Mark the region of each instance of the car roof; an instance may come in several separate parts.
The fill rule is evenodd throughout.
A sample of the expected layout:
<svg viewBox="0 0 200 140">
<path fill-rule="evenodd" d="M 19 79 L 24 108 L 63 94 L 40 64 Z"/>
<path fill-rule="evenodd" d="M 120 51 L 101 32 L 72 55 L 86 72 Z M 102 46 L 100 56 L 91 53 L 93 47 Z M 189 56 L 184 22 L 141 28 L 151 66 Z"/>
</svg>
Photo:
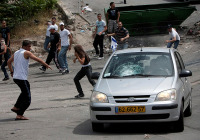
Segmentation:
<svg viewBox="0 0 200 140">
<path fill-rule="evenodd" d="M 170 49 L 172 52 L 174 49 L 163 47 L 141 47 L 139 48 L 133 48 L 121 50 L 116 51 L 115 54 L 129 53 L 136 52 L 161 52 L 170 53 Z"/>
</svg>

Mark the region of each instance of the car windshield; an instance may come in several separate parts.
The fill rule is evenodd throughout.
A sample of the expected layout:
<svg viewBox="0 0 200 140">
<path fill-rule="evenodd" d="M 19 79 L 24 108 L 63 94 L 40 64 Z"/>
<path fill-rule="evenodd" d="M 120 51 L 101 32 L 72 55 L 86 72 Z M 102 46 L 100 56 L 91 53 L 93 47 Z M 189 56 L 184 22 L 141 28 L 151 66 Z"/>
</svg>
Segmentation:
<svg viewBox="0 0 200 140">
<path fill-rule="evenodd" d="M 131 77 L 156 77 L 161 76 L 168 77 L 173 75 L 174 71 L 172 63 L 171 55 L 169 53 L 155 52 L 141 52 L 137 53 L 126 53 L 113 55 L 113 56 L 110 61 L 105 70 L 104 73 L 103 77 L 106 78 L 112 78 Z"/>
</svg>

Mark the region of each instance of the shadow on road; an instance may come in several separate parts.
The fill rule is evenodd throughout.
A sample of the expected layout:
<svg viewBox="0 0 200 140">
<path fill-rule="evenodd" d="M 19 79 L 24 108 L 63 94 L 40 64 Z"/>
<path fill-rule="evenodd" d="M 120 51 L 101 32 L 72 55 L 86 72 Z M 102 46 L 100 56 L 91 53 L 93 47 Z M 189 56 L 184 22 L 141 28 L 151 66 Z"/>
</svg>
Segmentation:
<svg viewBox="0 0 200 140">
<path fill-rule="evenodd" d="M 65 98 L 61 99 L 54 99 L 49 101 L 62 101 L 71 100 L 69 101 L 74 100 L 88 100 L 88 102 L 90 98 Z"/>
<path fill-rule="evenodd" d="M 120 124 L 105 124 L 104 127 L 105 127 L 103 131 L 101 132 L 93 132 L 91 122 L 90 120 L 87 120 L 83 122 L 82 123 L 75 127 L 73 132 L 74 134 L 83 135 L 99 135 L 103 133 L 103 134 L 114 135 L 112 134 L 119 135 L 125 135 L 130 134 L 134 135 L 139 134 L 139 135 L 150 134 L 163 134 L 174 133 L 171 127 L 166 123 L 138 123 Z"/>
<path fill-rule="evenodd" d="M 8 119 L 0 119 L 0 123 L 7 122 L 11 122 L 16 120 L 14 118 L 10 118 Z"/>
</svg>

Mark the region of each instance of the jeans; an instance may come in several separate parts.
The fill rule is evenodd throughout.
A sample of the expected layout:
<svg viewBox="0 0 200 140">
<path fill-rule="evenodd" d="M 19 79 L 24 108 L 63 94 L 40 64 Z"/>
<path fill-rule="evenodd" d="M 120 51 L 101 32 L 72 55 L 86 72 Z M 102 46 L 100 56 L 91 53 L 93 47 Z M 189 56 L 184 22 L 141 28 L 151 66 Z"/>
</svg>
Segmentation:
<svg viewBox="0 0 200 140">
<path fill-rule="evenodd" d="M 14 82 L 18 85 L 21 90 L 21 93 L 17 100 L 15 105 L 13 105 L 17 108 L 19 108 L 19 111 L 17 111 L 17 115 L 23 115 L 27 108 L 30 106 L 31 102 L 31 98 L 30 85 L 28 81 L 26 80 L 24 80 L 14 79 Z"/>
<path fill-rule="evenodd" d="M 82 90 L 82 88 L 79 81 L 80 80 L 86 75 L 90 83 L 90 84 L 94 86 L 96 84 L 94 80 L 92 78 L 91 80 L 92 71 L 92 67 L 90 66 L 86 66 L 88 67 L 82 67 L 81 69 L 77 74 L 74 79 L 74 80 L 78 93 L 82 95 L 84 94 Z"/>
<path fill-rule="evenodd" d="M 95 39 L 94 40 L 93 45 L 95 49 L 97 55 L 99 55 L 99 57 L 103 57 L 103 45 L 104 35 L 96 35 Z M 99 54 L 99 50 L 100 48 L 100 56 Z M 98 46 L 99 44 L 99 49 L 98 50 Z"/>
<path fill-rule="evenodd" d="M 44 50 L 48 52 L 50 51 L 50 48 L 49 50 L 48 45 L 50 41 L 50 37 L 46 36 L 44 44 Z"/>
<path fill-rule="evenodd" d="M 61 46 L 61 49 L 59 53 L 58 58 L 60 66 L 63 70 L 68 69 L 67 56 L 66 58 L 67 51 L 69 46 Z"/>
<path fill-rule="evenodd" d="M 174 47 L 172 48 L 176 49 L 177 49 L 177 48 L 179 44 L 180 40 L 176 40 L 175 42 L 170 42 L 167 44 L 167 48 L 171 48 L 171 47 L 174 43 Z M 171 38 L 170 40 L 172 40 Z"/>
<path fill-rule="evenodd" d="M 117 50 L 121 50 L 126 49 L 128 48 L 128 44 L 126 43 L 122 44 L 118 44 L 117 49 Z"/>
<path fill-rule="evenodd" d="M 9 76 L 7 72 L 5 67 L 7 66 L 7 61 L 9 60 L 10 56 L 6 56 L 8 57 L 5 57 L 5 60 L 1 66 L 1 69 L 4 73 L 5 78 L 9 78 Z"/>
</svg>

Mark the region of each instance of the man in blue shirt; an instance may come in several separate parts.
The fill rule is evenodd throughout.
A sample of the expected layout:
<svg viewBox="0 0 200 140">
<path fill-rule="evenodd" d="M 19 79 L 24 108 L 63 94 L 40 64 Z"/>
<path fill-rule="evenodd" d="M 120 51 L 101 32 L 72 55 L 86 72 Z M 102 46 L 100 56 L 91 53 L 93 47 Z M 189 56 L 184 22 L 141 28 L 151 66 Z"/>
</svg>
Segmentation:
<svg viewBox="0 0 200 140">
<path fill-rule="evenodd" d="M 103 55 L 103 41 L 105 33 L 105 32 L 107 29 L 107 27 L 105 21 L 101 19 L 102 15 L 100 14 L 97 15 L 98 20 L 96 22 L 96 28 L 94 33 L 93 36 L 95 38 L 93 43 L 94 49 L 95 47 L 96 55 L 94 56 L 99 56 L 98 59 L 100 59 L 104 58 Z M 99 54 L 99 50 L 100 48 L 100 52 Z M 99 49 L 98 47 L 99 44 Z"/>
</svg>

